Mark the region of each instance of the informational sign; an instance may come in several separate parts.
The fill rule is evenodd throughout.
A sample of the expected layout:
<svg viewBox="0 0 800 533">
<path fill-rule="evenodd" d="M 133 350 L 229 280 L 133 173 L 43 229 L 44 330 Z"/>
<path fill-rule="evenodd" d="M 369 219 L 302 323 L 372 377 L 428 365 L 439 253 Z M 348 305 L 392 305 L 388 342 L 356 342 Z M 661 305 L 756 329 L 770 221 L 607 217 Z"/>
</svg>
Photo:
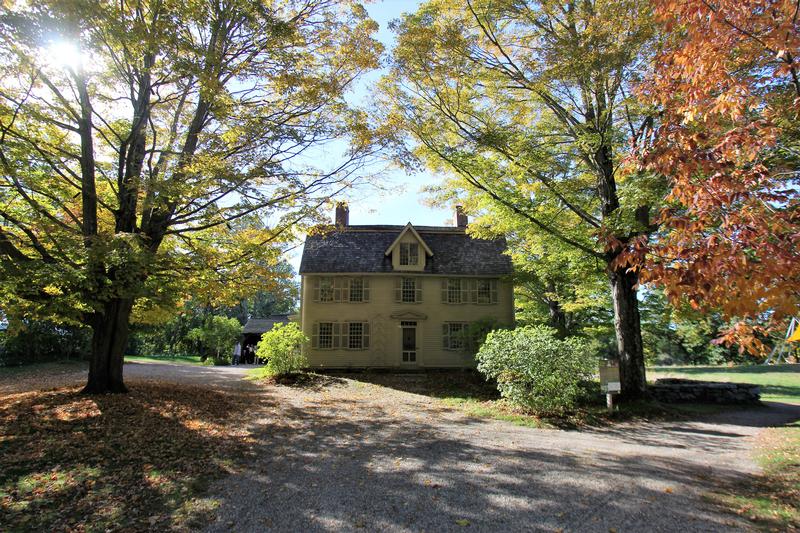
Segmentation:
<svg viewBox="0 0 800 533">
<path fill-rule="evenodd" d="M 621 391 L 621 386 L 618 361 L 614 360 L 601 360 L 599 369 L 599 373 L 602 393 L 617 393 Z"/>
</svg>

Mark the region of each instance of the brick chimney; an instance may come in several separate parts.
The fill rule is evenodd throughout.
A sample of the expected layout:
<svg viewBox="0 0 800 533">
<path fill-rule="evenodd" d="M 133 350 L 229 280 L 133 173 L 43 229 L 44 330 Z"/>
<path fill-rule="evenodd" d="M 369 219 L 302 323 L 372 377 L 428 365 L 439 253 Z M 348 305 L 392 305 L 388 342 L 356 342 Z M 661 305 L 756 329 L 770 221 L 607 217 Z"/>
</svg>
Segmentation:
<svg viewBox="0 0 800 533">
<path fill-rule="evenodd" d="M 457 227 L 462 228 L 466 228 L 468 224 L 468 217 L 463 211 L 463 207 L 457 204 L 454 216 L 454 222 Z"/>
<path fill-rule="evenodd" d="M 335 222 L 336 226 L 341 227 L 345 227 L 349 225 L 349 208 L 345 202 L 337 202 L 335 212 Z"/>
</svg>

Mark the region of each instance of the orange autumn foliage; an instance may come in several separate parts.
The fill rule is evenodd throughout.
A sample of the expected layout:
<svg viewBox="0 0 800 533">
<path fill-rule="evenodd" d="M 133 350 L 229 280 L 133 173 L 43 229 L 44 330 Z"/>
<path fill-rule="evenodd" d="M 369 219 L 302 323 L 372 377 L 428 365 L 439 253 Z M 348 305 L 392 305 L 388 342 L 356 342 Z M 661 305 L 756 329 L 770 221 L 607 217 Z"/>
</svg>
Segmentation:
<svg viewBox="0 0 800 533">
<path fill-rule="evenodd" d="M 735 0 L 656 0 L 654 13 L 666 32 L 663 47 L 655 59 L 653 73 L 639 88 L 641 99 L 661 111 L 660 122 L 641 152 L 641 169 L 668 177 L 671 188 L 659 219 L 663 235 L 649 250 L 649 268 L 643 269 L 643 279 L 663 285 L 672 301 L 686 299 L 697 309 L 720 309 L 728 317 L 740 320 L 722 338 L 754 353 L 764 353 L 765 347 L 758 338 L 785 323 L 786 317 L 797 314 L 800 302 L 800 178 L 800 30 L 797 1 Z"/>
</svg>

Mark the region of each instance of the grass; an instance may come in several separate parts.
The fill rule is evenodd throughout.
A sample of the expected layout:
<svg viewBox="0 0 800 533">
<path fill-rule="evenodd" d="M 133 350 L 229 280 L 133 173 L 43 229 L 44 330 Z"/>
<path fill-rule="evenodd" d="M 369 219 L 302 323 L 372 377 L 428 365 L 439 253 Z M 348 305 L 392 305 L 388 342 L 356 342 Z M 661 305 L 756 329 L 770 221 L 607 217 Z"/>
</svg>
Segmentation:
<svg viewBox="0 0 800 533">
<path fill-rule="evenodd" d="M 726 382 L 750 383 L 762 386 L 761 395 L 762 400 L 767 401 L 800 404 L 800 365 L 743 365 L 734 367 L 714 366 L 654 367 L 648 369 L 648 378 L 653 379 L 669 377 Z"/>
<path fill-rule="evenodd" d="M 163 363 L 187 364 L 190 365 L 204 365 L 199 356 L 190 356 L 186 355 L 176 356 L 139 356 L 125 355 L 125 362 Z"/>
<path fill-rule="evenodd" d="M 765 430 L 760 436 L 758 444 L 759 450 L 757 458 L 763 470 L 761 475 L 740 483 L 726 491 L 718 491 L 707 496 L 713 501 L 747 518 L 766 531 L 800 531 L 800 421 L 790 426 Z"/>
<path fill-rule="evenodd" d="M 252 455 L 244 421 L 253 398 L 244 392 L 218 391 L 203 387 L 141 383 L 125 395 L 83 396 L 76 387 L 0 396 L 0 521 L 3 531 L 158 531 L 197 529 L 207 522 L 217 503 L 205 495 L 210 481 L 223 476 Z"/>
</svg>

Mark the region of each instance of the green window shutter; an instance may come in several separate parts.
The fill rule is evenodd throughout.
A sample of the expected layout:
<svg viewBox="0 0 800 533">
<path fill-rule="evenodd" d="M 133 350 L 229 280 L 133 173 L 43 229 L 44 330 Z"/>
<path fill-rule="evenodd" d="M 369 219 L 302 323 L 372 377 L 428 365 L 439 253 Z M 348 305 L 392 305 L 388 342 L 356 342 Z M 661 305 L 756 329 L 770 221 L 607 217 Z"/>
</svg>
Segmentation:
<svg viewBox="0 0 800 533">
<path fill-rule="evenodd" d="M 336 349 L 340 348 L 341 324 L 335 321 L 332 328 L 333 332 L 332 338 L 333 336 L 332 342 L 333 348 Z"/>
<path fill-rule="evenodd" d="M 442 326 L 443 349 L 449 349 L 450 344 L 449 343 L 449 325 L 445 322 Z"/>
<path fill-rule="evenodd" d="M 400 304 L 402 297 L 402 278 L 396 278 L 395 281 L 395 301 Z"/>
<path fill-rule="evenodd" d="M 362 278 L 363 302 L 369 302 L 370 300 L 369 279 L 367 278 Z"/>
<path fill-rule="evenodd" d="M 313 324 L 312 343 L 312 348 L 318 348 L 319 342 L 319 323 L 315 323 Z"/>
<path fill-rule="evenodd" d="M 319 302 L 320 300 L 320 278 L 315 276 L 313 279 L 312 292 L 312 298 L 314 302 Z"/>
<path fill-rule="evenodd" d="M 362 325 L 362 332 L 363 348 L 368 349 L 370 345 L 370 326 L 369 322 L 364 322 Z"/>
</svg>

